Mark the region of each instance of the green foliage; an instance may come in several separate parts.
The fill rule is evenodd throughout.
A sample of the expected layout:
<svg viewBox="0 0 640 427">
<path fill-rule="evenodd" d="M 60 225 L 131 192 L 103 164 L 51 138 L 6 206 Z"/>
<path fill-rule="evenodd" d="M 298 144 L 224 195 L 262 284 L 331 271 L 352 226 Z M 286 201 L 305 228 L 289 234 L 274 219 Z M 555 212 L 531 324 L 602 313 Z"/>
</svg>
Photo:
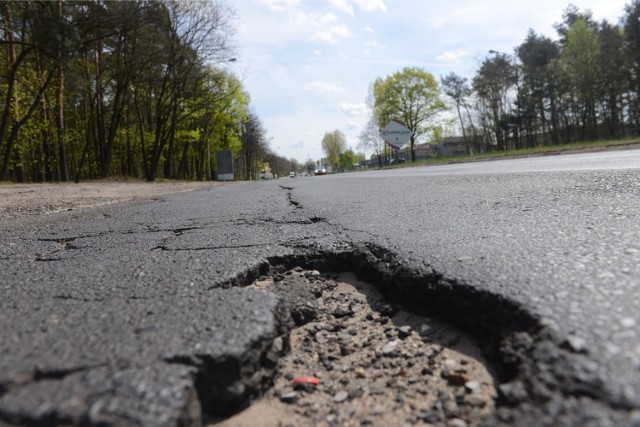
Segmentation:
<svg viewBox="0 0 640 427">
<path fill-rule="evenodd" d="M 350 171 L 354 169 L 354 165 L 359 163 L 364 160 L 364 155 L 356 153 L 352 149 L 348 149 L 340 154 L 340 171 Z"/>
<path fill-rule="evenodd" d="M 596 32 L 588 26 L 586 21 L 582 18 L 578 18 L 566 34 L 566 42 L 560 58 L 561 70 L 566 74 L 567 80 L 572 82 L 575 89 L 584 97 L 591 97 L 600 74 L 600 69 L 599 58 L 601 54 L 601 50 L 600 41 Z"/>
<path fill-rule="evenodd" d="M 413 133 L 411 138 L 412 156 L 413 161 L 413 147 L 415 140 L 430 132 L 436 124 L 437 117 L 448 109 L 447 105 L 441 96 L 441 91 L 438 83 L 433 75 L 419 68 L 413 67 L 406 67 L 383 80 L 377 81 L 374 87 L 374 95 L 375 99 L 374 110 L 377 122 L 383 126 L 395 117 L 401 120 Z"/>
<path fill-rule="evenodd" d="M 69 164 L 76 179 L 93 178 L 112 174 L 154 177 L 203 179 L 211 176 L 216 149 L 230 149 L 238 156 L 243 155 L 244 147 L 241 137 L 242 125 L 249 115 L 250 98 L 238 78 L 215 66 L 230 57 L 230 10 L 218 2 L 197 3 L 172 0 L 150 2 L 6 2 L 0 4 L 0 16 L 8 49 L 0 57 L 0 98 L 9 100 L 3 111 L 6 125 L 0 128 L 0 175 L 13 179 L 24 171 L 28 180 L 54 180 L 65 179 L 59 172 Z"/>
<path fill-rule="evenodd" d="M 326 163 L 337 170 L 340 164 L 341 155 L 345 150 L 347 146 L 346 138 L 343 132 L 339 130 L 333 130 L 335 131 L 325 133 L 321 144 L 323 152 L 326 154 L 327 158 Z"/>
</svg>

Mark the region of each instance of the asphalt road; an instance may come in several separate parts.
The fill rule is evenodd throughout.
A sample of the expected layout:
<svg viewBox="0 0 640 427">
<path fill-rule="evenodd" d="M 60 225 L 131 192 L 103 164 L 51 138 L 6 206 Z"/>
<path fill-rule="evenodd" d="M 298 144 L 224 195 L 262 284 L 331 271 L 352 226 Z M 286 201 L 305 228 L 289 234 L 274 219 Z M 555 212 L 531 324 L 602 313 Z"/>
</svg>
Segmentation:
<svg viewBox="0 0 640 427">
<path fill-rule="evenodd" d="M 378 171 L 223 185 L 207 191 L 169 195 L 146 203 L 138 202 L 35 219 L 16 220 L 0 225 L 0 424 L 198 425 L 201 411 L 220 413 L 239 406 L 265 389 L 276 358 L 284 351 L 276 338 L 291 325 L 283 301 L 263 291 L 240 288 L 275 264 L 351 270 L 379 285 L 390 298 L 429 311 L 468 330 L 482 342 L 499 378 L 499 408 L 490 424 L 523 425 L 640 426 L 640 150 L 621 151 Z"/>
</svg>

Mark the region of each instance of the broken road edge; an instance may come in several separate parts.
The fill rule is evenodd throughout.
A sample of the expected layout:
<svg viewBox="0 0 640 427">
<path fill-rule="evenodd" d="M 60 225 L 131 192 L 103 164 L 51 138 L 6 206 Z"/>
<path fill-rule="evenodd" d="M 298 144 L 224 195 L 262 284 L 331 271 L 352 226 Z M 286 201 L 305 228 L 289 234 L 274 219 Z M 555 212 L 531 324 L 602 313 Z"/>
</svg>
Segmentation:
<svg viewBox="0 0 640 427">
<path fill-rule="evenodd" d="M 337 250 L 298 246 L 293 255 L 275 256 L 238 276 L 227 286 L 247 286 L 263 274 L 274 274 L 298 267 L 325 272 L 353 272 L 359 279 L 373 284 L 388 300 L 416 313 L 434 316 L 470 334 L 477 343 L 497 376 L 496 380 L 498 396 L 494 418 L 486 421 L 487 425 L 559 425 L 561 420 L 569 425 L 627 425 L 640 408 L 640 403 L 628 399 L 622 391 L 611 387 L 598 371 L 596 362 L 590 358 L 586 349 L 572 344 L 570 340 L 558 333 L 553 320 L 537 317 L 520 304 L 506 298 L 471 285 L 452 280 L 428 267 L 419 270 L 408 267 L 394 252 L 373 244 L 347 245 Z M 233 412 L 241 411 L 262 392 L 255 390 Z"/>
</svg>

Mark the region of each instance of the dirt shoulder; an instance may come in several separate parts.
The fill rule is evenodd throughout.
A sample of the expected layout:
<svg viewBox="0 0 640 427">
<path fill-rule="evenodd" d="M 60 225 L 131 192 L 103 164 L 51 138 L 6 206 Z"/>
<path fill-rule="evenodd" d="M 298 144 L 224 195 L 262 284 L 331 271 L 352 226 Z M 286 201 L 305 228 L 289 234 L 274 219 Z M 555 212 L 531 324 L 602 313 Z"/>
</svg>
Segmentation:
<svg viewBox="0 0 640 427">
<path fill-rule="evenodd" d="M 216 182 L 165 182 L 149 183 L 145 182 L 96 181 L 84 183 L 30 184 L 0 184 L 0 220 L 5 219 L 52 214 L 60 212 L 88 208 L 170 193 L 190 191 L 212 187 L 220 184 Z"/>
</svg>

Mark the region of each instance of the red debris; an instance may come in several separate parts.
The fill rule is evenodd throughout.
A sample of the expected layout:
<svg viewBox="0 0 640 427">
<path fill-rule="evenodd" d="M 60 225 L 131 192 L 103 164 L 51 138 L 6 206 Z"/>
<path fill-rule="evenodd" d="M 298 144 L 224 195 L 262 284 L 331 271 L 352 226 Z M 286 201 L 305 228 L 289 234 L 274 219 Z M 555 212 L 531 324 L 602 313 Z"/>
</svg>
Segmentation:
<svg viewBox="0 0 640 427">
<path fill-rule="evenodd" d="M 299 384 L 311 384 L 318 385 L 322 382 L 318 378 L 311 376 L 307 376 L 309 377 L 300 377 L 294 378 L 293 383 L 294 385 Z"/>
</svg>

